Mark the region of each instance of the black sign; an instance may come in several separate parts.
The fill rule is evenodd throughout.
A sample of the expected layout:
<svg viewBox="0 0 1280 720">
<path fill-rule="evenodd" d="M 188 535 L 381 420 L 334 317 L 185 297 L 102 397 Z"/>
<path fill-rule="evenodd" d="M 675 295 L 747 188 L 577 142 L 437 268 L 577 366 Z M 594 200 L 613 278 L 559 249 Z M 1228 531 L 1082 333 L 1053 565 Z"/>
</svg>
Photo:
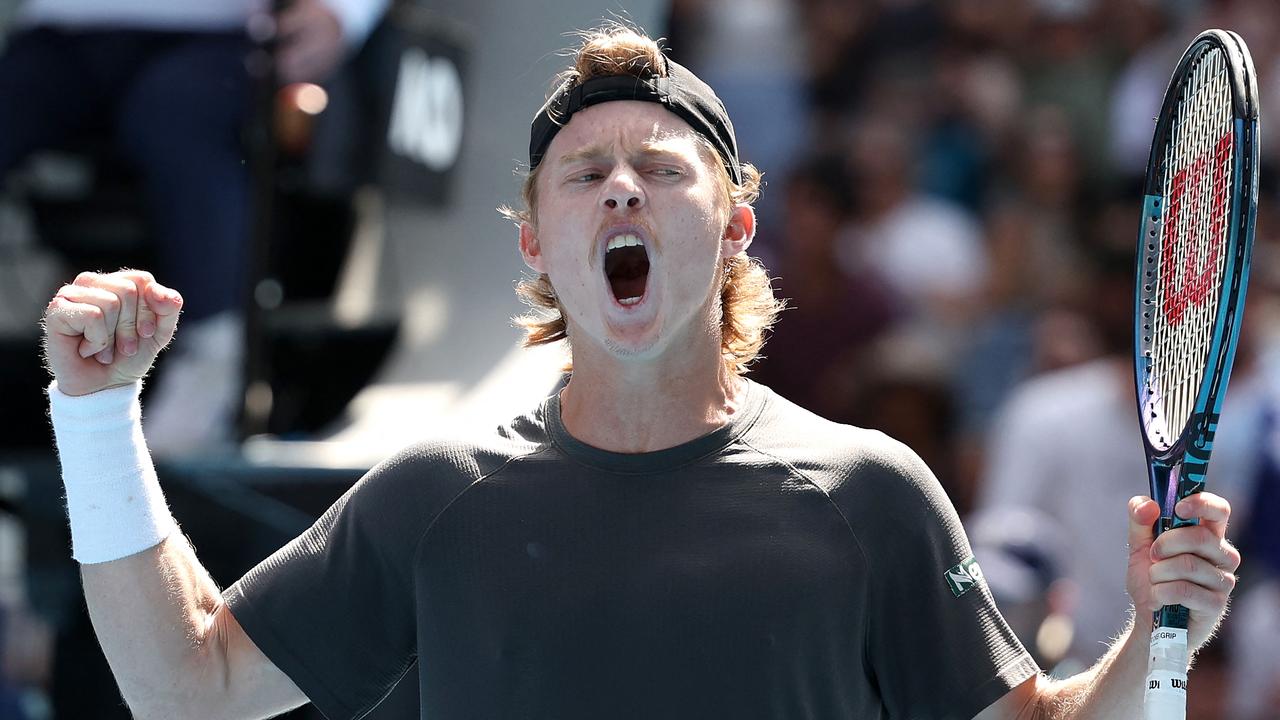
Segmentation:
<svg viewBox="0 0 1280 720">
<path fill-rule="evenodd" d="M 415 5 L 399 5 L 371 40 L 364 60 L 372 68 L 366 77 L 375 78 L 376 111 L 380 157 L 376 165 L 376 180 L 390 201 L 439 207 L 449 206 L 453 193 L 453 179 L 463 151 L 465 130 L 468 120 L 465 93 L 467 65 L 464 35 L 448 22 Z"/>
</svg>

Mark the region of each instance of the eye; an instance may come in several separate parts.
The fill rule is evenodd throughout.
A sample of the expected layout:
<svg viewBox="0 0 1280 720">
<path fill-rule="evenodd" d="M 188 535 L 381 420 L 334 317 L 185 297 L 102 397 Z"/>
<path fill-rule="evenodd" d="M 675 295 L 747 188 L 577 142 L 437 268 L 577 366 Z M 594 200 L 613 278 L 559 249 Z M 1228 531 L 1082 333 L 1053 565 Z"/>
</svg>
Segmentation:
<svg viewBox="0 0 1280 720">
<path fill-rule="evenodd" d="M 650 172 L 658 176 L 676 178 L 682 176 L 683 172 L 679 169 L 671 167 L 660 167 L 653 170 Z"/>
<path fill-rule="evenodd" d="M 569 177 L 569 182 L 574 183 L 585 183 L 601 179 L 605 176 L 602 173 L 592 170 L 579 172 Z"/>
</svg>

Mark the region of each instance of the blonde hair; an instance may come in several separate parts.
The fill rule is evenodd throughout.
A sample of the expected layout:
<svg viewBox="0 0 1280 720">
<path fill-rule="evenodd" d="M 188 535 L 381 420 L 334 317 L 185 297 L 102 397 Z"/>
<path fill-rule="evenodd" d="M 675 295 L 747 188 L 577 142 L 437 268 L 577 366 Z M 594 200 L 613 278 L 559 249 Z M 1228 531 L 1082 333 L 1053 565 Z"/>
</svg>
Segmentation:
<svg viewBox="0 0 1280 720">
<path fill-rule="evenodd" d="M 769 276 L 758 260 L 740 253 L 725 259 L 721 291 L 720 320 L 722 358 L 732 372 L 741 376 L 758 356 L 767 332 L 784 306 L 784 302 L 775 297 Z M 567 82 L 577 85 L 598 77 L 629 75 L 640 77 L 665 76 L 666 68 L 659 43 L 633 28 L 617 23 L 613 23 L 582 33 L 582 42 L 573 54 L 573 64 L 557 76 L 553 87 L 558 88 Z M 568 340 L 566 319 L 549 277 L 544 272 L 535 277 L 525 277 L 517 283 L 515 291 L 530 310 L 512 320 L 525 331 L 524 346 L 530 347 Z M 742 163 L 742 184 L 734 183 L 713 145 L 699 134 L 698 139 L 700 152 L 717 171 L 716 175 L 730 206 L 752 204 L 759 196 L 762 173 L 748 163 Z M 536 225 L 537 182 L 538 172 L 536 168 L 525 176 L 521 194 L 523 207 L 519 209 L 503 206 L 499 211 L 518 225 L 525 222 Z"/>
</svg>

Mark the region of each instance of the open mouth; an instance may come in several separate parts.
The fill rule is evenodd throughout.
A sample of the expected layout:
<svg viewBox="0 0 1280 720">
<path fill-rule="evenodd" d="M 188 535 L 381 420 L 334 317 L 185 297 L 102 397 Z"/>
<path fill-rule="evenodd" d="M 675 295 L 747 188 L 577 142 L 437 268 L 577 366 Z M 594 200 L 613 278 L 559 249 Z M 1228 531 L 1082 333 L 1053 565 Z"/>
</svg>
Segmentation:
<svg viewBox="0 0 1280 720">
<path fill-rule="evenodd" d="M 604 270 L 614 296 L 619 304 L 626 306 L 640 302 L 645 292 L 650 265 L 647 252 L 642 240 L 634 234 L 623 234 L 609 239 L 604 260 Z"/>
</svg>

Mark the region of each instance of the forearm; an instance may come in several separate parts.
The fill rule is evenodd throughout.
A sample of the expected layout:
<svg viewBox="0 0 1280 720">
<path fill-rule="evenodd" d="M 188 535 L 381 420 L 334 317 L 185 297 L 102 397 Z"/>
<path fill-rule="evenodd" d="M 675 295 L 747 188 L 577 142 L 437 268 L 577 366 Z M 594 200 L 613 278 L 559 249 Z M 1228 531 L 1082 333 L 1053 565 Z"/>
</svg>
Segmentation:
<svg viewBox="0 0 1280 720">
<path fill-rule="evenodd" d="M 195 697 L 197 688 L 218 687 L 225 678 L 225 670 L 216 659 L 222 655 L 215 646 L 212 618 L 222 599 L 217 587 L 199 563 L 187 539 L 176 531 L 159 545 L 139 553 L 108 562 L 82 565 L 84 590 L 94 629 L 127 704 L 138 718 L 167 717 L 193 717 L 192 709 L 202 706 Z"/>
<path fill-rule="evenodd" d="M 187 700 L 211 680 L 207 675 L 218 668 L 207 642 L 211 617 L 221 601 L 218 590 L 172 519 L 142 434 L 138 398 L 140 387 L 137 382 L 80 396 L 65 395 L 55 383 L 49 390 L 50 408 L 62 466 L 74 557 L 80 561 L 88 609 L 100 642 L 127 703 L 138 717 L 192 717 L 192 705 L 186 704 L 175 714 L 172 703 Z"/>
<path fill-rule="evenodd" d="M 1038 695 L 1032 720 L 1141 720 L 1143 714 L 1144 688 L 1147 673 L 1149 641 L 1143 632 L 1135 630 L 1131 621 L 1126 629 L 1097 663 L 1087 670 L 1064 680 L 1046 683 Z"/>
<path fill-rule="evenodd" d="M 49 388 L 50 414 L 62 469 L 74 558 L 80 563 L 89 612 L 103 650 L 134 716 L 141 719 L 211 720 L 272 717 L 307 702 L 301 690 L 260 651 L 226 607 L 217 588 L 172 518 L 141 427 L 140 382 L 174 334 L 183 299 L 143 271 L 128 270 L 109 274 L 82 273 L 72 285 L 63 286 L 45 311 L 45 358 L 56 381 Z"/>
</svg>

